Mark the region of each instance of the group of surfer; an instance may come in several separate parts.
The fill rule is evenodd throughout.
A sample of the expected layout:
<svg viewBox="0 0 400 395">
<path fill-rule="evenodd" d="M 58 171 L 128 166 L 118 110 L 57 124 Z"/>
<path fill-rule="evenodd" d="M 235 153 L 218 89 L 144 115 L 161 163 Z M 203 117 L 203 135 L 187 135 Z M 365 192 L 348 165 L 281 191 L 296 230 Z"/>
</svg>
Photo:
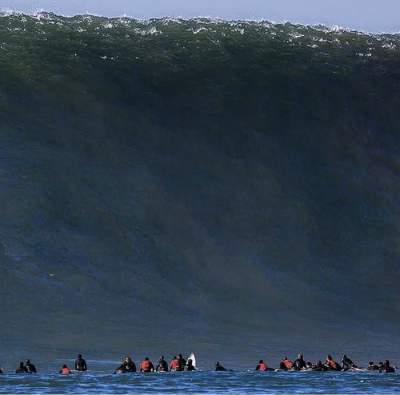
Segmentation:
<svg viewBox="0 0 400 395">
<path fill-rule="evenodd" d="M 352 371 L 368 370 L 373 370 L 381 372 L 390 373 L 395 372 L 395 368 L 391 366 L 389 361 L 381 362 L 377 365 L 373 362 L 369 362 L 368 368 L 364 369 L 357 366 L 347 355 L 344 354 L 340 364 L 334 360 L 332 356 L 328 355 L 325 362 L 319 361 L 317 363 L 307 362 L 304 359 L 303 354 L 300 353 L 294 361 L 290 360 L 286 356 L 280 363 L 279 369 L 270 369 L 263 360 L 260 360 L 256 368 L 257 371 L 267 371 L 271 370 L 276 371 L 345 371 L 354 370 Z"/>
<path fill-rule="evenodd" d="M 273 369 L 268 367 L 264 360 L 260 360 L 256 367 L 255 371 L 316 371 L 320 372 L 325 371 L 362 371 L 367 370 L 388 373 L 393 373 L 396 369 L 392 366 L 388 360 L 376 364 L 371 361 L 366 369 L 360 368 L 345 354 L 340 363 L 336 362 L 329 354 L 324 362 L 320 361 L 316 363 L 306 362 L 301 352 L 293 362 L 285 356 L 280 363 L 279 369 Z M 191 355 L 186 361 L 180 353 L 178 356 L 174 356 L 169 363 L 165 360 L 164 356 L 161 356 L 156 367 L 153 364 L 148 357 L 144 358 L 137 369 L 135 362 L 128 356 L 124 358 L 120 366 L 115 370 L 114 374 L 131 373 L 139 371 L 143 373 L 177 371 L 175 372 L 186 371 L 193 371 L 197 369 Z M 85 360 L 80 353 L 74 364 L 74 371 L 64 364 L 58 372 L 63 375 L 68 375 L 74 372 L 85 372 L 88 368 Z M 25 364 L 21 362 L 15 373 L 20 374 L 27 374 L 38 373 L 35 365 L 28 359 Z M 232 371 L 231 369 L 227 369 L 218 361 L 215 366 L 215 371 Z M 0 373 L 4 373 L 2 369 L 0 367 Z"/>
<path fill-rule="evenodd" d="M 16 373 L 37 373 L 37 371 L 35 365 L 31 363 L 32 362 L 28 359 L 25 364 L 22 362 L 20 362 L 20 364 L 18 368 L 16 369 Z"/>
<path fill-rule="evenodd" d="M 190 358 L 186 361 L 180 353 L 179 355 L 173 357 L 169 364 L 168 363 L 163 356 L 161 356 L 156 367 L 154 365 L 147 356 L 140 364 L 139 367 L 139 371 L 143 373 L 153 372 L 155 371 L 159 372 L 178 371 L 192 371 L 197 370 L 193 363 L 193 360 Z M 136 372 L 137 370 L 136 365 L 130 356 L 126 356 L 121 365 L 115 370 L 115 373 L 127 373 Z"/>
</svg>

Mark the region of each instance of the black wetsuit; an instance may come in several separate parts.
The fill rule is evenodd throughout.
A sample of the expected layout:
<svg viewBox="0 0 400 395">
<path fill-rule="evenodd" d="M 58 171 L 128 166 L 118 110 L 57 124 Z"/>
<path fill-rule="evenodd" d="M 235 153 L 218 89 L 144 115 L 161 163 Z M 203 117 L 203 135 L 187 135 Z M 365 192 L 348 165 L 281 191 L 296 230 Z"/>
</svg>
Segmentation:
<svg viewBox="0 0 400 395">
<path fill-rule="evenodd" d="M 187 365 L 186 370 L 189 371 L 194 371 L 197 369 L 192 365 L 194 364 L 189 364 L 191 365 Z"/>
<path fill-rule="evenodd" d="M 325 365 L 324 366 L 320 360 L 312 369 L 314 371 L 327 371 L 328 369 Z"/>
<path fill-rule="evenodd" d="M 125 362 L 116 369 L 116 372 L 127 373 L 137 372 L 136 371 L 136 366 L 134 362 L 133 361 L 131 362 Z"/>
<path fill-rule="evenodd" d="M 156 369 L 159 372 L 168 372 L 169 368 L 168 370 L 168 364 L 164 359 L 160 359 Z"/>
<path fill-rule="evenodd" d="M 185 370 L 186 363 L 186 360 L 184 358 L 180 357 L 178 357 L 178 369 L 176 370 L 183 371 Z"/>
<path fill-rule="evenodd" d="M 345 355 L 342 360 L 342 369 L 344 370 L 348 370 L 352 368 L 356 368 L 357 367 L 350 358 L 349 358 Z"/>
<path fill-rule="evenodd" d="M 138 371 L 137 370 L 135 363 L 132 360 L 131 362 L 125 363 L 125 368 L 126 372 L 130 373 Z"/>
<path fill-rule="evenodd" d="M 303 358 L 299 358 L 294 361 L 293 369 L 294 368 L 296 370 L 301 370 L 306 368 L 306 363 Z"/>
<path fill-rule="evenodd" d="M 385 363 L 383 366 L 383 372 L 388 373 L 393 373 L 395 372 L 395 368 L 391 366 L 390 365 L 389 363 Z"/>
<path fill-rule="evenodd" d="M 228 370 L 221 365 L 219 364 L 217 365 L 216 366 L 215 371 L 226 371 Z"/>
<path fill-rule="evenodd" d="M 82 358 L 78 358 L 75 362 L 75 370 L 78 371 L 87 371 L 87 366 L 86 361 Z"/>
<path fill-rule="evenodd" d="M 29 362 L 27 362 L 25 366 L 26 369 L 28 373 L 37 373 L 37 371 L 35 365 Z"/>
</svg>

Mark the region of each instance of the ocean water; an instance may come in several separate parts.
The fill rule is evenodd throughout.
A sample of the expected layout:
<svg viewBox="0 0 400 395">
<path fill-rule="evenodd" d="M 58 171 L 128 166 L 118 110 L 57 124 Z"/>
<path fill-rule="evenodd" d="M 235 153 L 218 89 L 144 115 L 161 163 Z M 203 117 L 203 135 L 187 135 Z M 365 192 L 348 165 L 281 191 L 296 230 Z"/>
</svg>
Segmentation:
<svg viewBox="0 0 400 395">
<path fill-rule="evenodd" d="M 400 367 L 399 306 L 400 142 L 400 35 L 371 35 L 302 25 L 202 20 L 156 20 L 110 19 L 85 15 L 68 18 L 44 13 L 34 16 L 15 14 L 0 16 L 0 314 L 0 364 L 11 373 L 18 361 L 32 357 L 42 375 L 31 377 L 0 376 L 0 391 L 11 392 L 306 392 L 395 392 L 397 376 L 360 374 L 257 374 L 248 371 L 260 357 L 272 362 L 301 351 L 314 362 L 332 351 L 337 357 L 347 353 L 364 367 L 367 361 L 387 359 Z M 219 359 L 238 372 L 225 374 L 208 373 L 113 377 L 118 360 L 102 367 L 88 360 L 91 374 L 64 378 L 55 375 L 64 359 L 80 352 L 91 358 L 119 358 L 124 355 L 159 357 L 158 350 L 171 357 L 178 350 L 195 351 L 204 371 Z"/>
<path fill-rule="evenodd" d="M 400 374 L 384 374 L 373 372 L 347 372 L 343 373 L 319 372 L 270 372 L 264 373 L 249 371 L 225 372 L 197 371 L 197 372 L 140 374 L 141 373 L 118 375 L 98 372 L 94 373 L 76 374 L 65 377 L 55 374 L 22 375 L 6 374 L 0 377 L 0 393 L 132 393 L 228 393 L 233 394 L 254 393 L 258 394 L 267 393 L 319 393 L 323 394 L 342 393 L 400 393 Z"/>
</svg>

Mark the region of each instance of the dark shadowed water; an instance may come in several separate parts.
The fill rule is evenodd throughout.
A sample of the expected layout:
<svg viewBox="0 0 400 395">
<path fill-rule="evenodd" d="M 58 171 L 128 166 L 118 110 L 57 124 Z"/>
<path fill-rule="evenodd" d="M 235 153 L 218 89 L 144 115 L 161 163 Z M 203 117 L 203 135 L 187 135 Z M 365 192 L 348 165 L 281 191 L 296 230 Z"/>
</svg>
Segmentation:
<svg viewBox="0 0 400 395">
<path fill-rule="evenodd" d="M 215 372 L 205 371 L 201 372 L 137 374 L 114 375 L 107 373 L 74 374 L 68 377 L 61 377 L 56 374 L 42 374 L 29 376 L 3 375 L 0 379 L 0 393 L 128 393 L 228 393 L 232 394 L 255 393 L 386 393 L 400 393 L 400 374 L 382 374 L 373 372 L 351 373 L 319 373 L 315 372 L 289 373 L 276 372 L 258 373 L 246 371 L 230 372 Z"/>
</svg>

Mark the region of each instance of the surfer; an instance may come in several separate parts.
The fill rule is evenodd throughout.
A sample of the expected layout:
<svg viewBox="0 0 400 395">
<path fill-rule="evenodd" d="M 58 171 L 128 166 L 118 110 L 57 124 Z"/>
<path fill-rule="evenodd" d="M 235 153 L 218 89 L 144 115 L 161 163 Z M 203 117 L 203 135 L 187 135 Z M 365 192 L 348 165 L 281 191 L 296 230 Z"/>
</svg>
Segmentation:
<svg viewBox="0 0 400 395">
<path fill-rule="evenodd" d="M 374 371 L 378 371 L 379 370 L 379 366 L 377 365 L 372 361 L 370 361 L 367 369 L 370 370 Z"/>
<path fill-rule="evenodd" d="M 294 363 L 291 360 L 290 361 L 286 355 L 285 357 L 280 363 L 280 369 L 283 370 L 287 371 L 293 369 L 293 367 Z"/>
<path fill-rule="evenodd" d="M 216 371 L 227 371 L 227 369 L 221 365 L 219 361 L 216 363 L 215 370 Z"/>
<path fill-rule="evenodd" d="M 186 361 L 183 357 L 182 354 L 179 354 L 178 357 L 178 369 L 176 370 L 180 371 L 184 371 L 186 365 Z"/>
<path fill-rule="evenodd" d="M 164 356 L 161 356 L 158 363 L 156 370 L 159 372 L 168 372 L 168 363 L 165 361 Z"/>
<path fill-rule="evenodd" d="M 150 361 L 148 357 L 147 357 L 141 362 L 140 367 L 140 372 L 145 373 L 155 372 L 154 371 L 154 366 L 152 362 Z"/>
<path fill-rule="evenodd" d="M 346 371 L 353 368 L 357 368 L 357 367 L 349 357 L 345 354 L 342 359 L 342 370 L 345 371 Z"/>
<path fill-rule="evenodd" d="M 35 365 L 31 363 L 32 362 L 28 359 L 26 362 L 25 366 L 28 373 L 37 373 L 37 371 Z"/>
<path fill-rule="evenodd" d="M 64 364 L 61 369 L 60 368 L 59 374 L 63 375 L 67 375 L 71 374 L 71 371 L 69 367 L 65 364 Z"/>
<path fill-rule="evenodd" d="M 255 370 L 258 371 L 267 371 L 268 369 L 267 365 L 266 364 L 263 360 L 260 360 Z"/>
<path fill-rule="evenodd" d="M 4 370 L 0 367 L 0 374 L 4 374 Z"/>
<path fill-rule="evenodd" d="M 294 362 L 293 365 L 293 369 L 299 371 L 305 369 L 306 369 L 306 363 L 305 361 L 302 353 L 299 353 L 297 358 Z"/>
<path fill-rule="evenodd" d="M 193 361 L 192 359 L 188 359 L 186 367 L 187 372 L 188 371 L 195 371 L 196 369 L 194 365 L 193 366 Z"/>
<path fill-rule="evenodd" d="M 179 362 L 177 357 L 175 356 L 174 356 L 170 363 L 170 370 L 173 371 L 178 371 L 179 367 Z"/>
<path fill-rule="evenodd" d="M 327 371 L 328 369 L 322 362 L 320 359 L 317 364 L 312 367 L 312 370 L 315 371 Z"/>
<path fill-rule="evenodd" d="M 325 365 L 328 369 L 329 370 L 340 371 L 341 369 L 340 365 L 334 360 L 333 359 L 331 355 L 328 355 L 326 361 L 325 360 Z"/>
<path fill-rule="evenodd" d="M 80 372 L 87 371 L 87 366 L 86 362 L 83 358 L 81 354 L 79 354 L 77 360 L 75 362 L 75 370 Z"/>
<path fill-rule="evenodd" d="M 384 364 L 383 363 L 383 367 L 382 372 L 389 373 L 393 373 L 395 372 L 395 368 L 391 366 L 389 360 L 386 360 Z"/>
<path fill-rule="evenodd" d="M 115 373 L 127 373 L 136 372 L 136 366 L 134 362 L 131 357 L 127 356 L 123 361 L 121 365 L 116 369 Z"/>
<path fill-rule="evenodd" d="M 18 368 L 17 368 L 15 373 L 17 374 L 28 373 L 28 372 L 23 362 L 20 362 L 20 364 Z"/>
</svg>

